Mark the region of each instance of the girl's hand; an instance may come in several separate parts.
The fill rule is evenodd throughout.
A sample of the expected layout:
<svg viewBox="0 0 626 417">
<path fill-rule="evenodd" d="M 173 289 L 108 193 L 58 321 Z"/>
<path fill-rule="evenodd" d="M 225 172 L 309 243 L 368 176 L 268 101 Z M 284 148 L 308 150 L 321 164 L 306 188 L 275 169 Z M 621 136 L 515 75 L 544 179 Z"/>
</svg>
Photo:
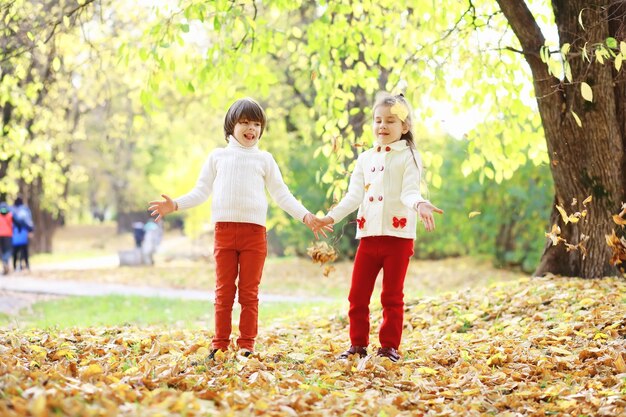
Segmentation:
<svg viewBox="0 0 626 417">
<path fill-rule="evenodd" d="M 434 218 L 433 213 L 443 214 L 443 210 L 438 208 L 428 201 L 422 201 L 415 204 L 415 210 L 417 211 L 421 221 L 428 232 L 435 230 L 435 222 Z"/>
<path fill-rule="evenodd" d="M 177 203 L 172 200 L 168 195 L 162 194 L 162 197 L 166 200 L 162 201 L 151 201 L 149 204 L 148 211 L 150 211 L 150 216 L 155 217 L 155 222 L 159 222 L 164 216 L 177 210 Z"/>
<path fill-rule="evenodd" d="M 316 239 L 320 239 L 318 233 L 321 233 L 324 237 L 328 237 L 327 236 L 325 231 L 334 231 L 331 225 L 325 223 L 320 219 L 310 213 L 307 213 L 303 220 L 306 225 L 312 230 L 314 234 Z"/>
</svg>

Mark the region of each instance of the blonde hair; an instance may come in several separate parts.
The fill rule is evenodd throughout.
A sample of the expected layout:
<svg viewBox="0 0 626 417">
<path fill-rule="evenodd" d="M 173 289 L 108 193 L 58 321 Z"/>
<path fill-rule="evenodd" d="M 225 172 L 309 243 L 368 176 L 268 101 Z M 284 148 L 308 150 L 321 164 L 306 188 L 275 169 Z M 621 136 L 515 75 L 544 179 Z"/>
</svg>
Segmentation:
<svg viewBox="0 0 626 417">
<path fill-rule="evenodd" d="M 406 118 L 402 122 L 407 125 L 408 131 L 401 135 L 400 139 L 406 141 L 413 156 L 414 161 L 420 173 L 420 182 L 422 173 L 423 167 L 420 155 L 416 153 L 416 149 L 412 127 L 413 129 L 412 116 L 412 108 L 406 99 L 403 94 L 394 95 L 388 92 L 382 91 L 378 93 L 377 92 L 372 110 L 372 114 L 379 106 L 391 107 L 398 104 L 405 106 L 408 112 Z"/>
</svg>

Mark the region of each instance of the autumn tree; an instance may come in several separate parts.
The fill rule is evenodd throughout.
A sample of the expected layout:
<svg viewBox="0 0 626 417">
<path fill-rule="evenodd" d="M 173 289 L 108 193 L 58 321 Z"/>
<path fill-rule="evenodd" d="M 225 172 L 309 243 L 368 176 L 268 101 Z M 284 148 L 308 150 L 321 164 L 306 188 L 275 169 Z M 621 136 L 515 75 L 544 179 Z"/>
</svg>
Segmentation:
<svg viewBox="0 0 626 417">
<path fill-rule="evenodd" d="M 570 251 L 563 245 L 547 244 L 536 274 L 554 273 L 569 276 L 595 277 L 616 274 L 615 268 L 609 264 L 611 249 L 606 245 L 605 236 L 610 234 L 614 226 L 612 215 L 620 211 L 620 206 L 625 200 L 626 177 L 624 147 L 626 140 L 626 75 L 620 69 L 626 51 L 626 2 L 606 0 L 553 0 L 552 4 L 559 41 L 558 49 L 548 47 L 543 33 L 525 1 L 498 0 L 498 4 L 519 41 L 521 49 L 509 48 L 523 55 L 532 72 L 535 93 L 545 135 L 555 187 L 554 207 L 550 223 L 560 226 L 561 237 L 574 246 L 580 244 L 585 249 Z M 567 222 L 556 206 L 569 210 L 570 203 L 575 197 L 579 201 L 590 195 L 594 201 L 587 206 L 587 216 L 579 222 Z M 563 72 L 555 72 L 550 62 L 552 55 L 561 59 Z"/>
<path fill-rule="evenodd" d="M 84 16 L 93 0 L 85 0 L 77 2 L 59 1 L 36 2 L 21 0 L 4 2 L 0 7 L 0 18 L 3 23 L 0 33 L 0 110 L 2 114 L 0 138 L 0 196 L 21 194 L 32 209 L 36 230 L 33 246 L 34 250 L 50 250 L 52 236 L 62 209 L 66 206 L 68 181 L 70 177 L 68 158 L 72 140 L 72 134 L 77 128 L 78 107 L 76 101 L 68 98 L 74 96 L 75 90 L 63 67 L 60 41 Z M 66 97 L 62 102 L 58 97 Z"/>
</svg>

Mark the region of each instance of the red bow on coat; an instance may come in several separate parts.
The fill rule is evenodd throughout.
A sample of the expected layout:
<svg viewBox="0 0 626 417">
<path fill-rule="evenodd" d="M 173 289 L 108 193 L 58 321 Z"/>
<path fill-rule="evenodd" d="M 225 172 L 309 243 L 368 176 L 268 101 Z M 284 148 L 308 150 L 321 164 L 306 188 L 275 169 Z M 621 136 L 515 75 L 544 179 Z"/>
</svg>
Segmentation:
<svg viewBox="0 0 626 417">
<path fill-rule="evenodd" d="M 402 218 L 398 219 L 397 217 L 393 217 L 393 227 L 396 228 L 404 228 L 406 225 L 407 220 L 406 218 Z"/>
<path fill-rule="evenodd" d="M 365 221 L 366 221 L 364 217 L 360 217 L 362 218 L 357 218 L 356 220 L 359 229 L 363 229 L 364 227 Z"/>
</svg>

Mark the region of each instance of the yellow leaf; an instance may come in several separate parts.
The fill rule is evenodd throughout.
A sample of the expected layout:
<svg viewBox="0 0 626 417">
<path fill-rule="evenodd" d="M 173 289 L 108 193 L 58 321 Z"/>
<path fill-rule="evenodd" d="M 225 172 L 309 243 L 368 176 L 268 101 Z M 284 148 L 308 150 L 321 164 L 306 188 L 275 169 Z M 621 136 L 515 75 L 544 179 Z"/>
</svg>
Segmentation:
<svg viewBox="0 0 626 417">
<path fill-rule="evenodd" d="M 592 201 L 592 197 L 591 195 L 589 196 L 582 202 L 583 206 L 587 205 L 586 204 L 591 202 Z"/>
<path fill-rule="evenodd" d="M 562 411 L 565 411 L 571 408 L 576 406 L 579 402 L 576 400 L 558 400 L 557 403 L 558 408 Z"/>
<path fill-rule="evenodd" d="M 557 210 L 558 210 L 561 215 L 562 219 L 566 225 L 569 221 L 569 217 L 566 212 L 560 205 L 556 205 Z"/>
<path fill-rule="evenodd" d="M 593 100 L 593 92 L 590 86 L 586 82 L 582 82 L 581 85 L 581 93 L 583 98 L 588 101 L 592 102 Z"/>
<path fill-rule="evenodd" d="M 487 365 L 500 365 L 506 362 L 507 358 L 507 355 L 500 352 L 498 352 L 490 357 L 487 361 Z"/>
<path fill-rule="evenodd" d="M 620 52 L 622 56 L 626 56 L 626 42 L 624 41 L 620 41 Z"/>
<path fill-rule="evenodd" d="M 60 70 L 61 66 L 61 62 L 59 58 L 57 57 L 55 57 L 52 62 L 52 67 L 55 72 L 57 72 Z"/>
<path fill-rule="evenodd" d="M 92 364 L 82 369 L 81 375 L 86 378 L 92 377 L 93 376 L 102 374 L 104 372 L 102 368 L 99 364 Z"/>
<path fill-rule="evenodd" d="M 620 71 L 622 65 L 623 57 L 621 54 L 618 54 L 615 59 L 615 65 L 616 71 Z"/>
<path fill-rule="evenodd" d="M 579 305 L 583 306 L 584 307 L 588 307 L 595 304 L 595 300 L 591 298 L 583 298 L 583 299 L 579 301 Z"/>
<path fill-rule="evenodd" d="M 599 332 L 597 333 L 596 333 L 593 339 L 593 340 L 602 339 L 608 339 L 609 337 L 608 335 L 600 332 Z"/>
<path fill-rule="evenodd" d="M 462 394 L 464 396 L 472 396 L 480 393 L 480 389 L 478 388 L 474 388 L 476 389 L 471 389 L 463 391 Z"/>
<path fill-rule="evenodd" d="M 626 225 L 626 219 L 623 218 L 618 215 L 613 215 L 612 217 L 614 222 L 618 225 L 622 226 Z"/>
<path fill-rule="evenodd" d="M 432 368 L 428 367 L 421 367 L 417 369 L 417 372 L 421 374 L 434 375 L 435 375 L 439 372 L 438 371 Z"/>
<path fill-rule="evenodd" d="M 623 358 L 623 356 L 619 353 L 617 354 L 617 358 L 614 362 L 615 367 L 619 373 L 626 373 L 626 363 Z"/>
<path fill-rule="evenodd" d="M 255 402 L 254 407 L 256 410 L 263 411 L 267 410 L 269 407 L 268 403 L 261 399 L 260 399 Z"/>
<path fill-rule="evenodd" d="M 406 119 L 409 113 L 407 107 L 402 104 L 398 102 L 396 102 L 392 107 L 391 105 L 390 111 L 391 113 L 397 115 L 400 120 L 404 122 Z"/>
<path fill-rule="evenodd" d="M 571 112 L 576 122 L 579 127 L 582 127 L 582 123 L 581 120 L 577 114 L 572 110 Z"/>
<path fill-rule="evenodd" d="M 31 404 L 29 408 L 31 413 L 33 417 L 48 417 L 47 408 L 47 402 L 45 394 L 39 394 Z"/>
<path fill-rule="evenodd" d="M 477 216 L 481 214 L 481 212 L 479 211 L 473 211 L 469 213 L 468 216 L 470 219 Z"/>
</svg>

